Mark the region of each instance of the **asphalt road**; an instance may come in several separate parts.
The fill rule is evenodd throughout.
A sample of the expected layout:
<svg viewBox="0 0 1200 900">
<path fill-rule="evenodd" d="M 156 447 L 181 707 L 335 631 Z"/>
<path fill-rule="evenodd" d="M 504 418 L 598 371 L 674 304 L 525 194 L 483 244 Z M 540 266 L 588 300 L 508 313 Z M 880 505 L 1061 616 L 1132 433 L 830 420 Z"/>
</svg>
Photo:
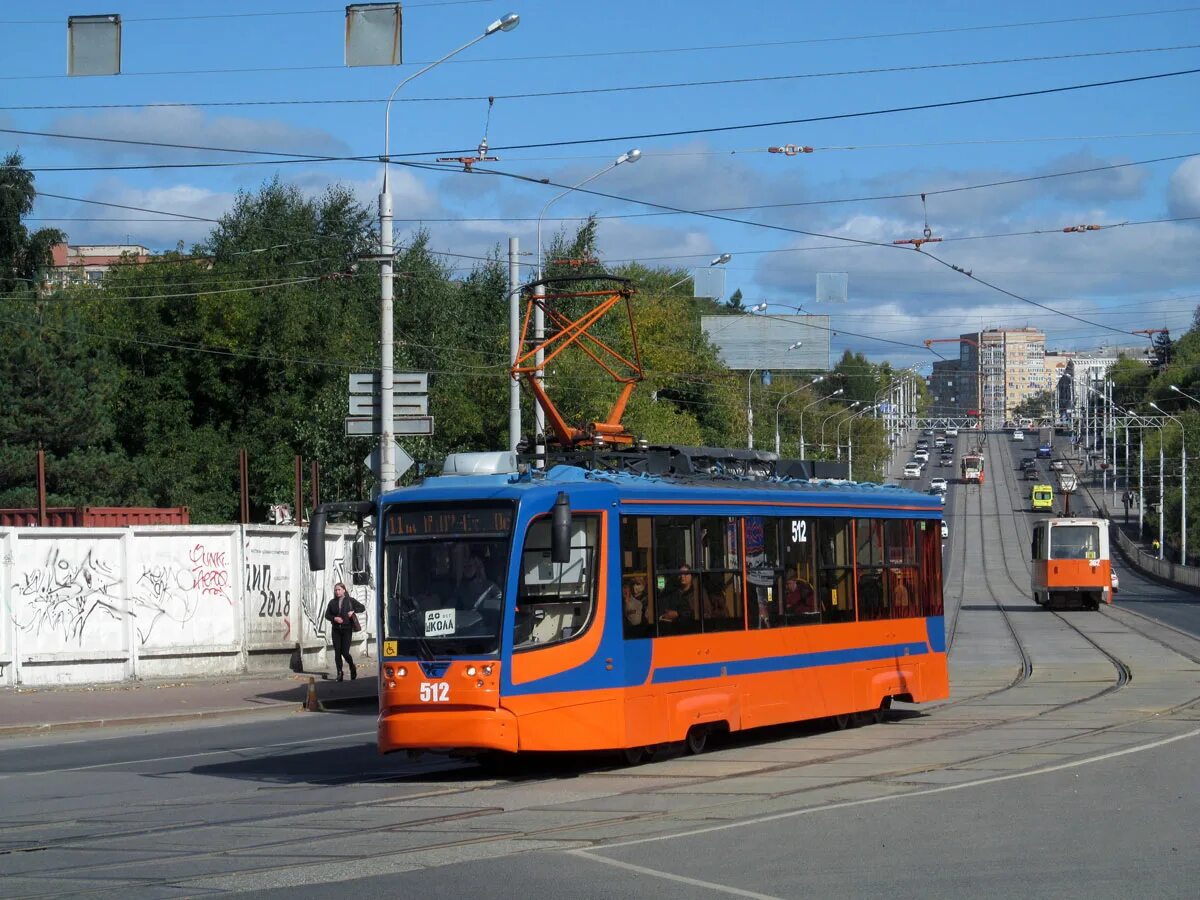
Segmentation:
<svg viewBox="0 0 1200 900">
<path fill-rule="evenodd" d="M 1118 574 L 1120 586 L 1115 603 L 1120 607 L 1190 633 L 1200 636 L 1200 594 L 1157 582 L 1128 565 L 1114 546 L 1113 551 L 1113 565 Z M 1019 467 L 1021 458 L 1033 455 L 1038 440 L 1035 434 L 1022 442 L 1008 441 L 1008 449 L 1014 478 L 1020 479 Z M 1036 483 L 1058 484 L 1049 469 L 1049 460 L 1036 460 L 1040 481 L 1017 481 L 1024 493 L 1023 499 L 1027 501 L 1029 487 Z M 1091 513 L 1084 491 L 1079 491 L 1072 497 L 1072 504 L 1077 514 Z M 1055 455 L 1060 456 L 1068 445 L 1061 439 L 1055 443 Z M 1056 508 L 1059 514 L 1063 508 L 1061 499 L 1056 496 Z M 1040 515 L 1029 512 L 1030 521 L 1036 520 Z"/>
<path fill-rule="evenodd" d="M 946 592 L 953 696 L 942 703 L 898 709 L 887 723 L 841 731 L 821 722 L 738 734 L 711 752 L 624 769 L 611 757 L 536 758 L 505 779 L 446 757 L 377 756 L 372 710 L 280 715 L 195 728 L 112 730 L 0 741 L 0 896 L 176 897 L 244 893 L 296 897 L 628 897 L 805 897 L 916 896 L 1194 897 L 1200 875 L 1200 642 L 1117 607 L 1098 612 L 1044 610 L 1027 596 L 1027 515 L 1000 437 L 992 436 L 986 486 L 953 486 L 947 503 Z"/>
</svg>

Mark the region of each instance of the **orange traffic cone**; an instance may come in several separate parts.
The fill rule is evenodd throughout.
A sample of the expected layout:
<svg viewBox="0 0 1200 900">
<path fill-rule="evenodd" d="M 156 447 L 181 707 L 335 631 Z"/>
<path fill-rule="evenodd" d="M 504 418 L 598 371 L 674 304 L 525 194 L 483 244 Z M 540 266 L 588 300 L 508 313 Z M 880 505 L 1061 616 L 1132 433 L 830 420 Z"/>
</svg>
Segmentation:
<svg viewBox="0 0 1200 900">
<path fill-rule="evenodd" d="M 319 700 L 317 693 L 315 678 L 310 676 L 305 700 L 303 705 L 303 709 L 310 712 L 321 712 L 326 710 L 323 705 Z"/>
</svg>

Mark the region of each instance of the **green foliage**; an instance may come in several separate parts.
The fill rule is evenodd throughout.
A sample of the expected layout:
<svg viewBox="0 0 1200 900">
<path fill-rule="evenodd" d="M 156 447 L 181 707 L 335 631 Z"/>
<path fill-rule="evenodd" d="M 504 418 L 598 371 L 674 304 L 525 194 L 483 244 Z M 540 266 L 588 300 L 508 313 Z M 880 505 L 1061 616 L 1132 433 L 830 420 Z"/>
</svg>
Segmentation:
<svg viewBox="0 0 1200 900">
<path fill-rule="evenodd" d="M 322 498 L 356 498 L 370 490 L 371 480 L 361 463 L 375 441 L 344 437 L 348 372 L 378 369 L 379 285 L 377 264 L 356 262 L 377 247 L 370 211 L 337 185 L 315 197 L 274 179 L 238 197 L 230 210 L 191 254 L 180 248 L 140 265 L 131 259 L 112 268 L 99 288 L 82 286 L 47 298 L 10 299 L 0 317 L 0 337 L 6 348 L 6 376 L 0 380 L 0 505 L 32 506 L 36 448 L 45 446 L 51 504 L 189 506 L 194 523 L 232 521 L 238 508 L 237 450 L 248 452 L 252 519 L 262 521 L 270 504 L 293 501 L 294 457 L 320 462 Z M 395 266 L 395 363 L 397 370 L 428 371 L 435 436 L 402 441 L 411 456 L 435 462 L 451 451 L 493 449 L 506 444 L 509 387 L 507 273 L 495 255 L 464 276 L 449 270 L 419 233 L 399 254 Z M 652 442 L 736 447 L 746 445 L 747 373 L 728 371 L 699 325 L 702 314 L 738 314 L 737 305 L 693 298 L 685 271 L 629 264 L 614 274 L 632 281 L 638 348 L 623 304 L 613 308 L 593 329 L 597 338 L 631 361 L 639 355 L 645 372 L 624 413 L 626 427 Z M 750 379 L 756 446 L 773 448 L 777 408 L 784 454 L 797 454 L 802 409 L 810 458 L 817 455 L 821 420 L 845 416 L 845 398 L 822 402 L 804 379 L 777 375 L 772 387 Z M 565 419 L 576 426 L 607 417 L 622 388 L 576 346 L 558 356 L 547 366 L 547 383 Z M 590 292 L 614 287 L 597 262 L 596 222 L 587 222 L 576 233 L 554 235 L 546 254 L 548 274 L 584 276 L 572 289 Z M 848 353 L 834 373 L 865 406 L 886 381 L 888 370 Z M 855 475 L 871 478 L 885 456 L 881 424 L 866 416 L 854 420 Z M 575 319 L 598 301 L 590 297 L 555 303 L 562 314 Z M 835 456 L 835 419 L 827 427 L 825 457 Z M 7 228 L 11 247 L 33 237 Z M 526 396 L 522 419 L 530 430 L 533 406 Z"/>
<path fill-rule="evenodd" d="M 32 210 L 36 196 L 33 173 L 23 168 L 23 158 L 18 152 L 7 154 L 0 166 L 0 292 L 9 293 L 19 290 L 31 290 L 40 283 L 43 271 L 51 265 L 51 247 L 66 240 L 63 232 L 54 228 L 43 229 L 30 233 L 22 221 Z"/>
<path fill-rule="evenodd" d="M 1030 418 L 1036 421 L 1047 418 L 1053 419 L 1057 405 L 1056 394 L 1051 390 L 1044 390 L 1036 393 L 1015 406 L 1013 410 L 1013 415 L 1018 418 Z"/>
</svg>

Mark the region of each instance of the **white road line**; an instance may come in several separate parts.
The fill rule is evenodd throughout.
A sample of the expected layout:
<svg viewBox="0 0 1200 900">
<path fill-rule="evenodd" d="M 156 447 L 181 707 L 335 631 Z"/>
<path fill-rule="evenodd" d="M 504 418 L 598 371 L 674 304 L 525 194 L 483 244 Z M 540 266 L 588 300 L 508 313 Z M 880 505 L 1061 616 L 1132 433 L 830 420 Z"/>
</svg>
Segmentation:
<svg viewBox="0 0 1200 900">
<path fill-rule="evenodd" d="M 909 792 L 842 802 L 801 809 L 682 832 L 601 845 L 592 848 L 592 853 L 631 846 L 672 840 L 746 827 L 806 815 L 932 795 L 1031 777 L 1097 763 L 1131 754 L 1147 751 L 1200 735 L 1200 727 L 1192 731 L 1136 746 L 1081 759 L 1030 770 Z M 579 854 L 586 851 L 568 851 Z"/>
<path fill-rule="evenodd" d="M 569 850 L 570 854 L 587 858 L 608 865 L 642 874 L 730 895 L 758 900 L 783 900 L 777 896 L 764 894 L 706 881 L 678 875 L 596 855 L 586 850 Z"/>
<path fill-rule="evenodd" d="M 262 745 L 253 745 L 177 755 L 122 761 L 118 761 L 58 769 L 16 773 L 8 775 L 0 776 L 0 780 L 15 777 L 27 778 L 33 776 L 57 774 L 148 763 L 164 762 L 199 757 L 296 746 L 357 737 L 372 736 L 377 733 L 373 730 L 362 732 L 341 734 L 318 738 L 307 738 L 293 741 Z"/>
</svg>

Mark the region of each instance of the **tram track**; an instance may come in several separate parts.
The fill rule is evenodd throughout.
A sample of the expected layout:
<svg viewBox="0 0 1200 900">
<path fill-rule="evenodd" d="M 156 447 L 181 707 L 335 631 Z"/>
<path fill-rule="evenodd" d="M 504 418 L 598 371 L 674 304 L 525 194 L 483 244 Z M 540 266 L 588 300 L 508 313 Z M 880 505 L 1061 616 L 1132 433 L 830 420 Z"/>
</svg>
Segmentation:
<svg viewBox="0 0 1200 900">
<path fill-rule="evenodd" d="M 546 776 L 499 780 L 483 779 L 404 796 L 403 803 L 430 803 L 479 792 L 481 807 L 420 819 L 403 819 L 391 824 L 355 829 L 355 835 L 382 834 L 423 827 L 448 826 L 508 811 L 504 805 L 487 805 L 487 792 L 494 788 L 544 784 L 579 775 L 579 766 L 569 765 Z M 590 837 L 572 837 L 571 832 L 678 817 L 680 809 L 621 815 L 572 824 L 558 824 L 544 828 L 516 829 L 495 834 L 462 836 L 439 843 L 356 856 L 356 862 L 514 840 L 572 841 L 590 846 L 602 846 L 602 842 Z M 194 827 L 242 827 L 258 825 L 286 825 L 289 818 L 344 814 L 347 804 L 341 802 L 306 807 L 289 816 L 278 812 L 234 816 L 218 822 L 183 822 L 151 828 L 108 830 L 94 836 L 66 838 L 8 852 L 42 852 L 58 848 L 99 849 L 114 838 L 138 839 L 152 845 L 155 836 L 183 833 Z M 922 765 L 919 752 L 914 754 L 914 766 L 900 770 L 849 777 L 822 785 L 770 793 L 763 798 L 801 797 L 807 792 L 932 772 L 1001 757 L 1016 750 L 1035 750 L 1083 738 L 1197 706 L 1200 696 L 1171 708 L 1079 732 L 1065 741 L 1055 738 L 997 752 L 984 752 L 951 762 Z M 966 575 L 971 536 L 977 537 L 984 571 L 997 562 L 995 552 L 988 554 L 983 518 L 983 490 L 967 491 L 964 487 L 962 500 L 955 505 L 963 510 L 960 573 L 962 587 L 950 634 L 956 634 L 961 608 L 967 598 Z M 1029 679 L 1034 670 L 1034 662 L 991 579 L 985 579 L 987 591 L 1005 622 L 1022 662 L 1012 684 L 929 709 L 932 713 L 991 697 L 1012 690 Z M 1130 678 L 1120 679 L 1119 668 L 1117 682 L 1099 692 L 1030 714 L 974 723 L 939 733 L 933 740 L 979 733 L 1040 718 L 1093 700 L 1123 688 Z M 473 777 L 477 770 L 449 759 L 445 765 L 410 774 L 385 774 L 369 778 L 342 777 L 310 782 L 297 791 L 315 784 L 384 784 L 450 776 L 461 769 L 465 777 Z M 842 751 L 801 763 L 784 763 L 755 770 L 752 774 L 767 776 L 800 770 L 815 763 L 850 760 L 884 750 L 927 747 L 931 738 L 923 736 L 890 744 L 885 748 L 873 747 L 848 752 Z M 230 855 L 230 850 L 185 852 L 164 858 L 162 862 L 191 862 Z M 1000 503 L 1001 494 L 993 475 L 991 494 L 997 504 L 996 515 L 1001 522 L 1009 517 L 1009 530 L 1021 548 L 1021 530 L 1014 514 L 1002 515 Z M 1049 611 L 1114 663 L 1129 668 L 1061 614 Z M 294 862 L 238 869 L 237 875 L 258 876 L 290 870 Z M 729 800 L 687 809 L 688 815 L 719 811 L 742 800 Z M 233 806 L 265 800 L 256 790 L 223 800 Z M 380 808 L 401 802 L 392 797 L 349 804 L 359 809 Z M 184 810 L 190 802 L 213 800 L 211 795 L 174 799 L 167 804 L 154 804 L 156 810 L 172 804 Z M 727 781 L 730 776 L 680 778 L 680 784 L 701 785 Z M 186 878 L 137 879 L 138 887 L 170 886 Z M 295 847 L 292 839 L 254 845 L 256 851 L 270 852 L 274 848 Z M 1005 557 L 1000 553 L 1005 575 L 1021 597 L 1025 595 Z M 87 872 L 100 872 L 111 876 L 123 863 L 115 862 L 87 868 Z M 636 779 L 641 773 L 637 769 L 620 771 L 617 777 Z M 654 764 L 641 767 L 647 777 L 657 777 Z M 641 793 L 643 789 L 636 785 L 613 795 Z M 1165 647 L 1170 646 L 1135 628 L 1129 629 Z M 615 766 L 587 770 L 604 774 L 623 767 Z M 1200 656 L 1168 648 L 1197 663 Z M 107 887 L 76 893 L 74 897 L 111 889 Z M 971 515 L 971 506 L 978 505 L 978 516 Z M 11 825 L 0 833 L 20 831 Z M 974 536 L 966 523 L 975 521 Z M 80 816 L 65 821 L 80 824 Z"/>
<path fill-rule="evenodd" d="M 1026 519 L 1018 520 L 1017 511 L 1022 508 L 1021 497 L 1015 493 L 1012 481 L 1006 475 L 1012 471 L 1011 463 L 1015 461 L 1011 453 L 1006 453 L 1011 465 L 1006 470 L 1005 484 L 1010 508 L 1008 515 L 1003 514 L 997 479 L 992 479 L 993 493 L 996 502 L 999 525 L 1002 531 L 1006 519 L 1011 526 L 1016 547 L 1028 546 L 1033 534 Z M 1105 648 L 1094 638 L 1061 612 L 1049 608 L 1048 603 L 1043 609 L 1065 624 L 1109 661 L 1116 671 L 1115 683 L 1090 699 L 1121 690 L 1132 678 L 1132 668 L 1115 654 Z M 1031 561 L 1024 552 L 1018 555 L 1022 562 L 1026 578 L 1024 585 L 1018 582 L 1006 560 L 1004 568 L 1007 577 L 1019 596 L 1026 596 L 1029 589 L 1032 566 Z M 991 434 L 989 441 L 990 446 L 996 436 Z M 1000 544 L 1004 545 L 1003 534 Z"/>
</svg>

